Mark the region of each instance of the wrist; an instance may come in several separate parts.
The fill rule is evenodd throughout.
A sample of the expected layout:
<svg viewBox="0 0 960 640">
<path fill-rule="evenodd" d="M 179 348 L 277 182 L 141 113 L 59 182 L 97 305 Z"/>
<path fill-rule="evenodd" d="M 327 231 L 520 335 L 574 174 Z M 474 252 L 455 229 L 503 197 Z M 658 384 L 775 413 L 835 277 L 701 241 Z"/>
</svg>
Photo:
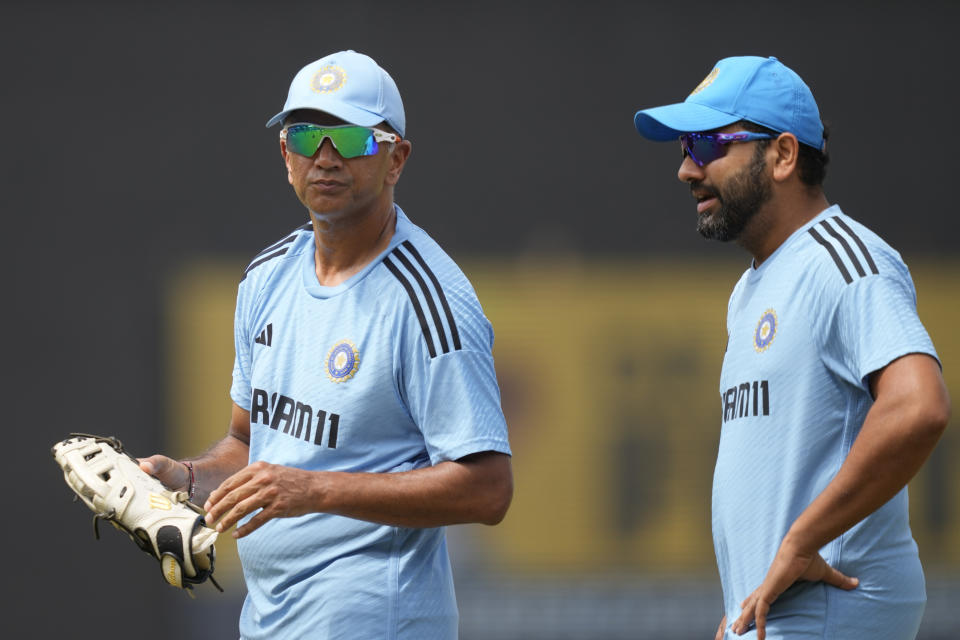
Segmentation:
<svg viewBox="0 0 960 640">
<path fill-rule="evenodd" d="M 805 532 L 796 530 L 793 526 L 784 537 L 780 545 L 782 549 L 796 555 L 811 555 L 818 552 L 821 545 L 817 545 L 811 540 L 811 536 Z"/>
<path fill-rule="evenodd" d="M 310 501 L 318 511 L 324 511 L 335 513 L 340 506 L 334 502 L 333 497 L 339 495 L 335 487 L 339 474 L 336 472 L 329 472 L 319 471 L 317 472 L 311 472 L 310 493 Z"/>
<path fill-rule="evenodd" d="M 187 471 L 186 493 L 188 494 L 188 500 L 193 502 L 196 490 L 196 480 L 195 469 L 192 461 L 181 461 Z"/>
</svg>

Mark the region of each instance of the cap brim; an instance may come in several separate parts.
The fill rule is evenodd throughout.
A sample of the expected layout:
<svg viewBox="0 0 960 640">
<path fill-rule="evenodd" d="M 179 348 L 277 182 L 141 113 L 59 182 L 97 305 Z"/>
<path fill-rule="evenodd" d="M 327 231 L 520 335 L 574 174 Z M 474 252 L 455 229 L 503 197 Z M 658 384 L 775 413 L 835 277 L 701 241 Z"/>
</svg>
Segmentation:
<svg viewBox="0 0 960 640">
<path fill-rule="evenodd" d="M 282 122 L 291 112 L 298 110 L 312 110 L 327 113 L 343 120 L 348 123 L 365 127 L 371 127 L 384 121 L 383 117 L 338 101 L 330 100 L 315 99 L 309 104 L 303 104 L 285 105 L 285 109 L 268 120 L 265 126 L 270 127 Z"/>
<path fill-rule="evenodd" d="M 635 114 L 634 123 L 639 133 L 649 139 L 656 141 L 667 141 L 675 139 L 682 134 L 687 133 L 708 131 L 722 127 L 743 119 L 739 116 L 727 113 L 706 106 L 691 102 L 683 102 L 639 111 Z"/>
</svg>

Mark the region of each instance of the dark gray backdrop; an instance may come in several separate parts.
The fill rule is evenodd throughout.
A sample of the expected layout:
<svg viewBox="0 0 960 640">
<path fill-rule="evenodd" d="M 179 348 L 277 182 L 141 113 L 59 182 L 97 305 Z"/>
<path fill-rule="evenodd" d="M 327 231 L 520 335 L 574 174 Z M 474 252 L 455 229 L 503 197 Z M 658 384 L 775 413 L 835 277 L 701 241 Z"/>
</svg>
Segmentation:
<svg viewBox="0 0 960 640">
<path fill-rule="evenodd" d="M 953 121 L 957 98 L 955 32 L 960 16 L 958 3 L 690 2 L 447 3 L 443 2 L 181 3 L 5 3 L 0 13 L 4 148 L 0 160 L 0 198 L 13 291 L 5 311 L 8 443 L 4 473 L 9 509 L 4 521 L 7 574 L 3 584 L 6 637 L 115 637 L 119 626 L 143 638 L 168 637 L 184 624 L 181 595 L 153 584 L 155 568 L 136 555 L 119 567 L 113 545 L 93 545 L 84 514 L 63 515 L 68 496 L 46 450 L 68 430 L 127 434 L 128 446 L 141 453 L 163 447 L 163 424 L 176 419 L 165 411 L 159 309 L 164 278 L 183 261 L 202 255 L 249 256 L 306 219 L 285 181 L 273 131 L 262 126 L 283 104 L 289 81 L 300 66 L 328 52 L 350 47 L 374 56 L 396 78 L 405 100 L 413 152 L 397 200 L 457 258 L 480 255 L 512 260 L 527 253 L 571 253 L 588 259 L 614 256 L 742 257 L 737 248 L 708 244 L 695 235 L 692 200 L 675 178 L 677 146 L 646 143 L 631 128 L 635 108 L 682 100 L 722 56 L 746 54 L 775 55 L 807 79 L 833 132 L 827 195 L 896 244 L 907 258 L 958 255 Z"/>
</svg>

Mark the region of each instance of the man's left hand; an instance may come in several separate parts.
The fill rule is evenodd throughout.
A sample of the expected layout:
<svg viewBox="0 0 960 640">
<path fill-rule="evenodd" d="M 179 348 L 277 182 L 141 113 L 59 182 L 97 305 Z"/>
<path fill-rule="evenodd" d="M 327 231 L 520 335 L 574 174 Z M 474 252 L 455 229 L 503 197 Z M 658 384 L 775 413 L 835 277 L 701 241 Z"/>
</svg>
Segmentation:
<svg viewBox="0 0 960 640">
<path fill-rule="evenodd" d="M 313 474 L 302 469 L 271 464 L 259 461 L 247 466 L 225 480 L 209 497 L 204 506 L 207 523 L 212 526 L 216 522 L 216 530 L 223 533 L 245 516 L 259 510 L 251 519 L 233 533 L 234 539 L 246 536 L 273 518 L 298 516 L 316 511 Z"/>
<path fill-rule="evenodd" d="M 819 581 L 846 590 L 855 589 L 859 583 L 859 579 L 849 577 L 832 567 L 816 552 L 805 553 L 792 549 L 785 543 L 780 547 L 762 584 L 741 603 L 742 614 L 731 626 L 731 630 L 738 635 L 744 635 L 754 621 L 757 629 L 757 640 L 764 640 L 766 636 L 765 627 L 768 613 L 772 604 L 785 590 L 798 581 Z"/>
</svg>

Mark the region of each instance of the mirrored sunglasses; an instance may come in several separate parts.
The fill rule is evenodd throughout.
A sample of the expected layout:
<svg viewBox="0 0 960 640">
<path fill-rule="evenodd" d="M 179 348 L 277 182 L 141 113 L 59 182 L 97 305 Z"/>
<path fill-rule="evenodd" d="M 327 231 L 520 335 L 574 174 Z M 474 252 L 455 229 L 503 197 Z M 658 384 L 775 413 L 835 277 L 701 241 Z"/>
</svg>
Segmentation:
<svg viewBox="0 0 960 640">
<path fill-rule="evenodd" d="M 692 160 L 700 167 L 727 154 L 727 145 L 734 142 L 743 142 L 764 139 L 771 139 L 776 136 L 770 134 L 749 132 L 741 132 L 704 134 L 706 133 L 689 133 L 679 136 L 683 158 L 689 154 Z"/>
<path fill-rule="evenodd" d="M 285 141 L 288 149 L 303 156 L 312 157 L 320 147 L 324 139 L 329 138 L 334 147 L 341 156 L 346 159 L 377 154 L 379 149 L 378 142 L 396 142 L 401 139 L 398 135 L 373 128 L 350 125 L 327 127 L 309 123 L 297 123 L 285 127 L 280 134 L 280 139 Z"/>
</svg>

